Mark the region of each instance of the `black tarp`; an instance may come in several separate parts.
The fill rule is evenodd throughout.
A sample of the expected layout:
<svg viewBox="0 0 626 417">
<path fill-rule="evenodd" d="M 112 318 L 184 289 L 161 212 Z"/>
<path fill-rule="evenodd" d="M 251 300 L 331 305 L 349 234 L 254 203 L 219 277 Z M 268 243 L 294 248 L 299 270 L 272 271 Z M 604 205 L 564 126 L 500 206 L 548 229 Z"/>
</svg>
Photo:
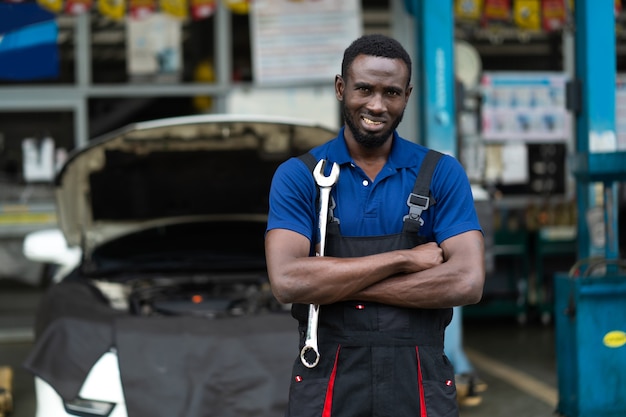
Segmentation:
<svg viewBox="0 0 626 417">
<path fill-rule="evenodd" d="M 81 282 L 63 282 L 50 288 L 41 302 L 36 325 L 36 342 L 24 364 L 27 369 L 50 384 L 64 400 L 71 400 L 77 396 L 88 372 L 99 358 L 113 347 L 117 351 L 121 378 L 129 417 L 205 417 L 282 416 L 286 407 L 291 366 L 298 353 L 297 322 L 286 312 L 217 319 L 208 319 L 197 317 L 144 317 L 132 316 L 109 308 L 93 288 Z"/>
</svg>

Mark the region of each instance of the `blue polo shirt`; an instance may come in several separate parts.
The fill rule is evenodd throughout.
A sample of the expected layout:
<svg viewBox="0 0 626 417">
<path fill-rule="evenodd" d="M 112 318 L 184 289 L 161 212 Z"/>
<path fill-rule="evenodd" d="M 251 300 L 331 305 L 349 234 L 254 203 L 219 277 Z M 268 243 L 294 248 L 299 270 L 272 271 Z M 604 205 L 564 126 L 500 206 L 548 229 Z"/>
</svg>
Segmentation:
<svg viewBox="0 0 626 417">
<path fill-rule="evenodd" d="M 402 219 L 408 212 L 407 199 L 413 188 L 417 173 L 429 148 L 407 141 L 394 132 L 391 152 L 386 164 L 372 182 L 350 157 L 344 138 L 342 128 L 336 138 L 311 150 L 317 160 L 328 159 L 328 170 L 334 161 L 340 165 L 340 174 L 338 182 L 331 192 L 337 206 L 333 213 L 340 221 L 341 235 L 346 236 L 373 236 L 399 233 L 402 229 Z M 433 174 L 430 190 L 437 204 L 422 213 L 424 224 L 420 229 L 419 234 L 439 244 L 450 237 L 471 230 L 481 230 L 475 210 L 471 189 L 464 169 L 456 159 L 445 154 L 440 160 Z M 273 178 L 270 194 L 270 207 L 267 230 L 279 228 L 286 229 L 302 234 L 310 240 L 317 235 L 317 209 L 315 205 L 317 187 L 309 168 L 299 159 L 291 158 L 279 166 Z"/>
</svg>

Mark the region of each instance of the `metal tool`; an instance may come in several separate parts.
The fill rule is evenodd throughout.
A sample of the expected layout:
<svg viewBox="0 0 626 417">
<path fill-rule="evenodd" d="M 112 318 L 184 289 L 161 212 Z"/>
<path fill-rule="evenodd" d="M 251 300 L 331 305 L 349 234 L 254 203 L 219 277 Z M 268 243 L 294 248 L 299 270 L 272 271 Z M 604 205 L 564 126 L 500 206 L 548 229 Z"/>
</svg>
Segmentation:
<svg viewBox="0 0 626 417">
<path fill-rule="evenodd" d="M 324 168 L 327 161 L 322 159 L 317 164 L 313 171 L 313 175 L 320 192 L 320 206 L 319 219 L 320 239 L 319 256 L 324 256 L 325 252 L 326 233 L 330 200 L 330 192 L 332 188 L 338 181 L 340 170 L 337 163 L 334 162 L 329 176 L 324 176 Z M 309 368 L 313 368 L 318 364 L 320 357 L 317 340 L 317 334 L 320 304 L 310 304 L 308 318 L 307 331 L 304 346 L 301 351 L 300 358 L 303 364 Z M 314 355 L 313 360 L 307 359 Z"/>
</svg>

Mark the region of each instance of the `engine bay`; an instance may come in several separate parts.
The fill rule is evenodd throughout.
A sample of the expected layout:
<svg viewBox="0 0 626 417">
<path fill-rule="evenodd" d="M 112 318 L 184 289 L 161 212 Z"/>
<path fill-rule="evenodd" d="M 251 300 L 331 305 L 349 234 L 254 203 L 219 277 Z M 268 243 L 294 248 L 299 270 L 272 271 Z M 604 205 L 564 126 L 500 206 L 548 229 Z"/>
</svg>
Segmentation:
<svg viewBox="0 0 626 417">
<path fill-rule="evenodd" d="M 265 273 L 231 274 L 224 273 L 201 276 L 140 276 L 123 280 L 91 279 L 90 283 L 99 291 L 111 308 L 137 316 L 194 316 L 212 319 L 231 316 L 241 316 L 286 310 L 287 307 L 279 303 L 273 295 Z"/>
</svg>

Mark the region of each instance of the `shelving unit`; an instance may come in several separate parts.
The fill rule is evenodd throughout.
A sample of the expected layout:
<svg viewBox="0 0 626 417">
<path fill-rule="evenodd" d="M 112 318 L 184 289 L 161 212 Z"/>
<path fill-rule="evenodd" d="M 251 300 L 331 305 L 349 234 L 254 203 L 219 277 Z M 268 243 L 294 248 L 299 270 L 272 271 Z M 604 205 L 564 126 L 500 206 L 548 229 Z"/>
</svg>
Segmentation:
<svg viewBox="0 0 626 417">
<path fill-rule="evenodd" d="M 214 108 L 217 113 L 225 110 L 225 98 L 232 86 L 231 75 L 231 15 L 218 1 L 214 27 L 214 41 L 216 82 L 209 84 L 198 83 L 96 84 L 92 82 L 92 45 L 91 16 L 87 13 L 69 18 L 64 18 L 64 23 L 73 25 L 74 62 L 75 82 L 68 84 L 0 85 L 0 113 L 41 113 L 72 112 L 73 138 L 65 141 L 71 149 L 87 144 L 90 138 L 89 113 L 89 99 L 113 97 L 131 98 L 136 97 L 180 97 L 202 95 L 209 95 L 213 97 Z M 22 192 L 16 194 L 28 195 L 29 188 L 37 189 L 37 199 L 15 197 L 16 193 L 3 192 L 0 196 L 0 239 L 17 239 L 32 231 L 46 227 L 53 227 L 56 223 L 55 208 L 51 184 L 46 191 L 46 184 L 10 184 L 14 188 L 22 188 Z"/>
<path fill-rule="evenodd" d="M 72 18 L 74 25 L 75 64 L 76 82 L 72 85 L 0 86 L 0 112 L 68 110 L 74 112 L 74 146 L 81 146 L 87 143 L 89 138 L 88 113 L 88 100 L 92 98 L 119 97 L 147 97 L 211 95 L 215 101 L 216 111 L 223 111 L 225 107 L 225 97 L 232 86 L 231 75 L 232 59 L 230 55 L 231 36 L 230 13 L 221 5 L 216 9 L 215 22 L 214 45 L 216 57 L 216 82 L 209 84 L 198 83 L 190 84 L 93 84 L 91 79 L 92 47 L 92 37 L 90 25 L 90 15 L 86 13 Z"/>
</svg>

